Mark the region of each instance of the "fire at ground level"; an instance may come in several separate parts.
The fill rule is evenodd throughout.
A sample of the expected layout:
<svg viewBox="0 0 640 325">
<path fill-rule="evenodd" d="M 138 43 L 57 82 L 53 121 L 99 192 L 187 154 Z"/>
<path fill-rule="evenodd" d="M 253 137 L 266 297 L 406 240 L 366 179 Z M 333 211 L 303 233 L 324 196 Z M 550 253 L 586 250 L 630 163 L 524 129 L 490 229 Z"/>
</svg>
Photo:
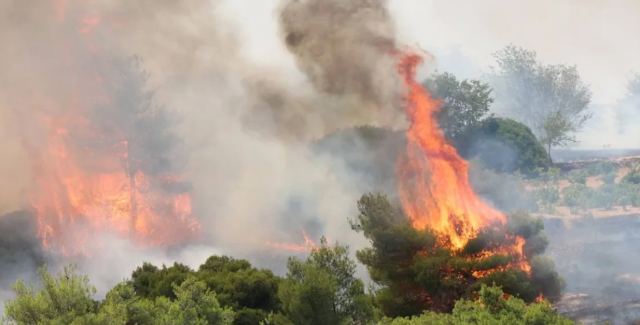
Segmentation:
<svg viewBox="0 0 640 325">
<path fill-rule="evenodd" d="M 544 221 L 549 243 L 547 255 L 553 259 L 559 272 L 565 280 L 567 285 L 565 293 L 561 301 L 556 304 L 558 311 L 567 316 L 586 324 L 594 324 L 608 321 L 625 324 L 640 318 L 640 263 L 638 247 L 640 247 L 640 215 L 631 214 L 622 216 L 595 218 L 582 217 L 568 221 L 560 217 L 547 216 Z M 24 227 L 32 230 L 28 234 L 26 230 L 15 236 L 3 239 L 3 246 L 34 246 L 17 256 L 8 256 L 14 253 L 9 249 L 2 250 L 1 260 L 16 262 L 21 259 L 24 263 L 12 265 L 21 266 L 25 270 L 12 270 L 11 274 L 3 274 L 2 291 L 8 291 L 11 284 L 19 274 L 33 274 L 37 264 L 48 260 L 46 253 L 39 248 L 34 227 Z M 24 221 L 23 214 L 13 213 L 0 217 L 7 223 Z"/>
</svg>

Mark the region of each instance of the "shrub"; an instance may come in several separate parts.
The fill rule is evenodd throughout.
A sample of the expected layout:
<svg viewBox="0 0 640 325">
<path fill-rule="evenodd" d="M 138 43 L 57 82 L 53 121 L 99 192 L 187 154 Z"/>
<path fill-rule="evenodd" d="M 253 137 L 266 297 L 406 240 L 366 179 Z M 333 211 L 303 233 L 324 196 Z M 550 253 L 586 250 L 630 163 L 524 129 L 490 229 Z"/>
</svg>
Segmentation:
<svg viewBox="0 0 640 325">
<path fill-rule="evenodd" d="M 568 173 L 568 178 L 571 183 L 577 184 L 586 185 L 587 177 L 589 176 L 586 170 L 577 169 L 572 171 Z"/>
<path fill-rule="evenodd" d="M 617 166 L 613 163 L 609 161 L 601 161 L 603 162 L 598 162 L 594 164 L 589 165 L 586 169 L 587 174 L 590 176 L 604 175 L 610 173 L 615 173 L 617 169 Z"/>
<path fill-rule="evenodd" d="M 603 173 L 602 179 L 605 184 L 607 184 L 611 185 L 615 184 L 616 176 L 615 170 L 611 172 L 608 172 L 604 174 Z"/>
<path fill-rule="evenodd" d="M 594 195 L 594 191 L 583 184 L 573 184 L 562 190 L 563 203 L 573 211 L 577 211 L 583 209 L 591 207 L 592 201 Z"/>
<path fill-rule="evenodd" d="M 621 181 L 621 182 L 635 184 L 640 184 L 640 165 L 636 166 L 634 166 L 631 171 L 624 176 Z"/>
<path fill-rule="evenodd" d="M 352 223 L 353 230 L 362 232 L 371 243 L 371 247 L 357 251 L 357 257 L 368 269 L 372 280 L 380 286 L 376 298 L 384 314 L 388 316 L 404 316 L 417 315 L 426 310 L 445 312 L 450 311 L 458 299 L 472 297 L 483 284 L 497 284 L 502 286 L 507 293 L 531 302 L 541 293 L 552 299 L 557 299 L 563 284 L 551 265 L 541 259 L 539 263 L 532 263 L 531 276 L 520 269 L 507 267 L 513 260 L 513 256 L 506 254 L 496 254 L 485 256 L 479 254 L 489 249 L 511 243 L 508 234 L 521 236 L 525 241 L 524 254 L 533 261 L 546 247 L 546 240 L 542 234 L 543 224 L 523 213 L 510 214 L 509 223 L 503 229 L 491 227 L 483 230 L 460 250 L 455 250 L 442 243 L 431 229 L 419 230 L 411 226 L 407 217 L 396 207 L 392 206 L 384 195 L 368 194 L 362 197 L 358 203 L 360 214 Z"/>
<path fill-rule="evenodd" d="M 468 158 L 477 158 L 487 167 L 497 171 L 506 172 L 518 171 L 526 175 L 535 176 L 539 169 L 545 170 L 550 166 L 551 160 L 544 148 L 527 126 L 514 120 L 502 118 L 487 118 L 478 126 L 467 131 L 456 143 L 461 154 Z"/>
<path fill-rule="evenodd" d="M 419 316 L 393 319 L 388 318 L 383 320 L 379 325 L 417 325 L 430 324 L 445 325 L 468 324 L 511 324 L 515 325 L 542 324 L 556 325 L 573 324 L 572 321 L 559 315 L 548 302 L 544 301 L 528 305 L 520 299 L 512 297 L 507 299 L 500 287 L 491 287 L 483 286 L 479 291 L 479 296 L 475 301 L 461 300 L 457 302 L 451 314 L 427 312 Z"/>
</svg>

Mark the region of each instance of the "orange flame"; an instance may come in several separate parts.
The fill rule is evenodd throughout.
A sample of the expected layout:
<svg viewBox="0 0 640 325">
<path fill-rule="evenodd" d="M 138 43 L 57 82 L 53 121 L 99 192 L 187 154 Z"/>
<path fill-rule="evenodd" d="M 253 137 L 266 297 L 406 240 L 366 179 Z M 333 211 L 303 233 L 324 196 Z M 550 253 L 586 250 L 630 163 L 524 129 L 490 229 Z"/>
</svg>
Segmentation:
<svg viewBox="0 0 640 325">
<path fill-rule="evenodd" d="M 80 58 L 91 57 L 93 65 L 79 70 L 84 72 L 66 76 L 71 84 L 81 84 L 83 91 L 56 94 L 56 99 L 40 99 L 38 105 L 40 114 L 31 118 L 42 142 L 32 142 L 31 136 L 25 139 L 25 146 L 32 162 L 34 183 L 30 193 L 31 204 L 38 221 L 38 233 L 44 247 L 56 250 L 66 255 L 91 255 L 95 247 L 97 234 L 107 233 L 125 237 L 142 246 L 170 245 L 184 242 L 199 232 L 200 226 L 192 213 L 191 196 L 178 175 L 171 171 L 146 172 L 144 166 L 152 161 L 139 161 L 130 155 L 131 136 L 117 125 L 107 130 L 96 127 L 97 121 L 90 117 L 95 107 L 109 107 L 113 102 L 112 95 L 106 87 L 100 65 L 108 62 L 108 55 L 99 52 L 92 39 L 93 32 L 100 27 L 101 15 L 86 15 L 80 10 L 69 10 L 73 0 L 54 0 L 55 17 L 62 33 L 70 23 L 83 37 L 60 45 L 69 59 L 63 64 L 69 64 L 73 69 L 76 62 L 76 50 Z M 98 144 L 89 145 L 90 140 Z M 81 18 L 74 19 L 75 14 Z"/>
<path fill-rule="evenodd" d="M 457 250 L 462 249 L 468 241 L 476 237 L 481 229 L 489 226 L 507 224 L 505 215 L 483 202 L 473 191 L 468 178 L 468 163 L 458 153 L 456 149 L 446 139 L 439 126 L 436 115 L 441 105 L 415 80 L 416 67 L 422 62 L 422 58 L 415 54 L 403 54 L 400 61 L 399 71 L 408 90 L 406 97 L 406 113 L 410 122 L 410 126 L 406 134 L 407 140 L 406 156 L 398 162 L 399 195 L 403 209 L 414 227 L 418 229 L 429 228 L 437 234 L 442 244 Z M 515 236 L 513 246 L 492 253 L 510 253 L 518 258 L 518 268 L 528 271 L 529 267 L 523 257 L 524 239 Z"/>
<path fill-rule="evenodd" d="M 38 218 L 39 234 L 45 247 L 58 250 L 66 255 L 91 254 L 86 245 L 95 240 L 96 233 L 109 232 L 128 237 L 142 245 L 163 245 L 179 243 L 191 237 L 199 231 L 199 224 L 192 214 L 190 193 L 184 191 L 168 192 L 161 188 L 178 184 L 177 177 L 148 176 L 139 170 L 128 172 L 127 140 L 114 143 L 114 151 L 103 152 L 94 152 L 89 148 L 82 151 L 71 145 L 73 138 L 66 127 L 81 127 L 80 123 L 66 126 L 56 124 L 70 121 L 56 121 L 49 125 L 48 149 L 34 154 L 34 173 L 36 186 L 32 194 L 32 205 Z M 99 156 L 100 166 L 87 167 L 87 156 Z"/>
<path fill-rule="evenodd" d="M 318 246 L 315 241 L 312 240 L 303 229 L 301 230 L 303 239 L 303 243 L 295 243 L 273 242 L 267 242 L 266 244 L 271 247 L 278 250 L 293 252 L 300 253 L 308 253 L 319 247 Z"/>
</svg>

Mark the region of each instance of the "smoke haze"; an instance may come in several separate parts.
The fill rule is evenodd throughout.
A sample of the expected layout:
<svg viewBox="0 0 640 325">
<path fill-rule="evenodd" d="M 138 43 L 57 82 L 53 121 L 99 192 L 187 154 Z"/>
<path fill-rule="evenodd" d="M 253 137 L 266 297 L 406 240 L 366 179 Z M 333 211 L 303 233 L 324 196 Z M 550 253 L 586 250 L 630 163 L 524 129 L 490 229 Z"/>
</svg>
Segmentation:
<svg viewBox="0 0 640 325">
<path fill-rule="evenodd" d="M 396 21 L 400 40 L 409 44 L 418 44 L 432 52 L 437 59 L 437 68 L 442 71 L 449 71 L 463 78 L 480 78 L 495 61 L 492 56 L 494 52 L 510 44 L 536 51 L 542 63 L 576 65 L 581 76 L 593 91 L 592 109 L 594 116 L 577 136 L 579 140 L 578 146 L 585 148 L 601 148 L 605 146 L 614 146 L 622 148 L 640 146 L 638 138 L 619 135 L 615 119 L 619 108 L 618 101 L 625 96 L 627 82 L 634 72 L 640 71 L 640 44 L 629 37 L 633 31 L 640 30 L 640 3 L 632 0 L 609 2 L 595 0 L 558 2 L 551 0 L 516 2 L 495 0 L 469 3 L 465 1 L 436 1 L 398 0 L 390 2 L 390 10 Z"/>
<path fill-rule="evenodd" d="M 339 129 L 370 124 L 394 128 L 403 124 L 392 54 L 395 45 L 393 24 L 383 1 L 369 1 L 346 4 L 339 1 L 286 1 L 280 4 L 278 41 L 290 51 L 289 68 L 248 60 L 240 31 L 226 18 L 229 4 L 199 0 L 184 1 L 140 1 L 115 4 L 109 1 L 45 1 L 34 4 L 3 2 L 0 36 L 6 46 L 0 57 L 6 68 L 0 79 L 0 119 L 3 147 L 10 155 L 0 163 L 0 176 L 12 185 L 3 187 L 0 215 L 20 209 L 24 219 L 33 218 L 32 202 L 39 197 L 50 197 L 60 189 L 44 186 L 43 175 L 55 175 L 58 167 L 51 167 L 51 158 L 59 156 L 56 139 L 63 139 L 76 165 L 87 173 L 105 173 L 120 169 L 117 150 L 124 138 L 127 142 L 128 170 L 141 170 L 151 176 L 173 172 L 185 178 L 178 183 L 150 183 L 153 191 L 164 196 L 187 191 L 193 198 L 193 216 L 200 223 L 200 233 L 186 242 L 177 237 L 171 249 L 140 247 L 114 232 L 95 234 L 88 225 L 79 222 L 56 224 L 53 231 L 80 238 L 86 258 L 61 258 L 53 253 L 42 253 L 54 260 L 77 263 L 103 289 L 127 276 L 142 260 L 161 263 L 179 260 L 192 265 L 202 262 L 205 256 L 220 253 L 249 258 L 263 264 L 281 264 L 260 256 L 287 255 L 291 252 L 274 252 L 269 242 L 300 243 L 303 230 L 316 240 L 322 235 L 357 247 L 364 241 L 350 230 L 347 218 L 355 214 L 355 202 L 364 190 L 333 157 L 317 154 L 309 148 L 310 142 Z"/>
<path fill-rule="evenodd" d="M 55 268 L 66 262 L 77 262 L 102 292 L 125 277 L 143 261 L 167 264 L 177 260 L 195 267 L 211 254 L 229 254 L 282 272 L 284 258 L 294 253 L 276 251 L 269 243 L 303 243 L 303 231 L 316 241 L 321 236 L 350 245 L 353 251 L 367 243 L 349 228 L 348 218 L 356 215 L 356 200 L 366 191 L 394 192 L 395 153 L 404 146 L 401 134 L 373 136 L 374 142 L 363 141 L 363 134 L 342 138 L 340 130 L 368 124 L 398 130 L 406 126 L 394 64 L 394 49 L 401 43 L 433 50 L 438 70 L 451 71 L 463 78 L 480 78 L 493 61 L 490 54 L 510 43 L 536 50 L 544 63 L 575 63 L 594 94 L 594 125 L 586 125 L 581 145 L 598 147 L 619 140 L 620 146 L 637 146 L 639 137 L 617 134 L 617 114 L 631 70 L 640 71 L 640 45 L 625 38 L 629 31 L 640 30 L 636 1 L 619 2 L 618 7 L 599 1 L 556 2 L 552 1 L 470 3 L 455 1 L 376 0 L 346 1 L 338 0 L 234 1 L 187 0 L 93 1 L 65 0 L 29 1 L 0 1 L 0 63 L 0 146 L 5 154 L 0 164 L 0 176 L 6 185 L 0 188 L 0 233 L 17 233 L 0 243 L 2 250 L 18 253 L 0 256 L 0 265 L 18 259 L 25 262 L 1 271 L 3 289 L 19 275 L 46 261 Z M 57 118 L 72 120 L 79 115 L 101 132 L 93 138 L 73 127 L 70 134 L 82 166 L 91 171 L 115 168 L 98 163 L 112 151 L 104 144 L 118 138 L 122 130 L 142 141 L 137 151 L 147 174 L 178 173 L 182 178 L 169 186 L 155 184 L 162 194 L 190 193 L 199 235 L 172 242 L 170 247 L 135 245 L 126 235 L 89 233 L 88 251 L 101 253 L 69 259 L 41 249 L 36 236 L 32 205 L 34 193 L 51 193 L 39 186 L 37 167 L 48 164 L 46 153 L 51 137 L 48 121 Z M 523 184 L 498 174 L 472 170 L 472 180 L 479 193 L 506 211 L 528 209 L 535 203 L 517 195 Z M 154 116 L 146 125 L 130 125 L 137 116 L 129 108 L 147 105 Z M 105 98 L 117 98 L 118 106 L 105 105 Z M 88 231 L 80 226 L 64 230 L 71 233 Z M 141 73 L 132 79 L 122 78 L 132 71 Z"/>
</svg>

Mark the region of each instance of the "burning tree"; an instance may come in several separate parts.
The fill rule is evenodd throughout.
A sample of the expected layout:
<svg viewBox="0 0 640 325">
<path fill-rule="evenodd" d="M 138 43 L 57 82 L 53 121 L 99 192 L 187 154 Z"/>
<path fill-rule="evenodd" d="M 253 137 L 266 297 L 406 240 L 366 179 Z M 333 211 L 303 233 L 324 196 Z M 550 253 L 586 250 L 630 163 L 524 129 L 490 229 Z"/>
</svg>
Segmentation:
<svg viewBox="0 0 640 325">
<path fill-rule="evenodd" d="M 416 67 L 422 61 L 418 55 L 406 54 L 401 57 L 399 70 L 408 91 L 406 98 L 406 112 L 410 122 L 406 136 L 407 142 L 406 153 L 397 163 L 398 193 L 402 209 L 394 208 L 384 195 L 365 195 L 358 203 L 360 214 L 352 224 L 353 230 L 360 231 L 372 242 L 372 247 L 358 252 L 358 259 L 368 267 L 373 280 L 383 287 L 378 294 L 379 301 L 385 313 L 390 316 L 416 315 L 424 310 L 450 311 L 457 299 L 471 296 L 484 283 L 501 285 L 507 294 L 516 295 L 527 301 L 532 301 L 543 295 L 550 299 L 558 298 L 562 284 L 551 263 L 538 256 L 546 247 L 546 241 L 541 234 L 542 223 L 519 214 L 508 217 L 484 202 L 473 191 L 468 178 L 468 164 L 446 139 L 438 124 L 437 115 L 440 104 L 414 79 Z"/>
<path fill-rule="evenodd" d="M 147 76 L 138 58 L 126 60 L 107 60 L 103 62 L 109 69 L 96 69 L 97 76 L 93 85 L 95 101 L 80 101 L 66 108 L 63 113 L 56 115 L 45 111 L 39 118 L 45 131 L 44 148 L 39 144 L 30 147 L 36 184 L 32 193 L 32 206 L 38 218 L 39 234 L 45 247 L 54 248 L 65 254 L 86 254 L 90 252 L 86 244 L 95 240 L 95 231 L 104 231 L 128 237 L 135 242 L 146 245 L 165 245 L 179 243 L 198 232 L 199 226 L 191 211 L 191 201 L 188 184 L 181 179 L 180 165 L 175 162 L 177 138 L 172 134 L 167 111 L 154 104 L 152 93 L 146 89 Z"/>
<path fill-rule="evenodd" d="M 419 314 L 426 310 L 449 312 L 458 299 L 473 297 L 483 284 L 501 286 L 506 294 L 516 296 L 528 302 L 534 301 L 541 296 L 553 301 L 559 298 L 563 284 L 550 261 L 539 255 L 544 252 L 547 243 L 542 233 L 542 223 L 522 214 L 514 214 L 507 225 L 482 230 L 458 250 L 442 241 L 442 234 L 429 228 L 419 229 L 411 225 L 410 221 L 398 207 L 394 207 L 383 194 L 366 194 L 357 202 L 360 213 L 352 223 L 353 229 L 363 233 L 373 246 L 356 252 L 358 259 L 366 265 L 373 281 L 381 287 L 376 298 L 387 316 L 406 316 Z M 531 267 L 523 268 L 519 256 L 510 253 L 504 247 L 511 245 L 513 236 L 524 239 L 523 254 Z"/>
</svg>

